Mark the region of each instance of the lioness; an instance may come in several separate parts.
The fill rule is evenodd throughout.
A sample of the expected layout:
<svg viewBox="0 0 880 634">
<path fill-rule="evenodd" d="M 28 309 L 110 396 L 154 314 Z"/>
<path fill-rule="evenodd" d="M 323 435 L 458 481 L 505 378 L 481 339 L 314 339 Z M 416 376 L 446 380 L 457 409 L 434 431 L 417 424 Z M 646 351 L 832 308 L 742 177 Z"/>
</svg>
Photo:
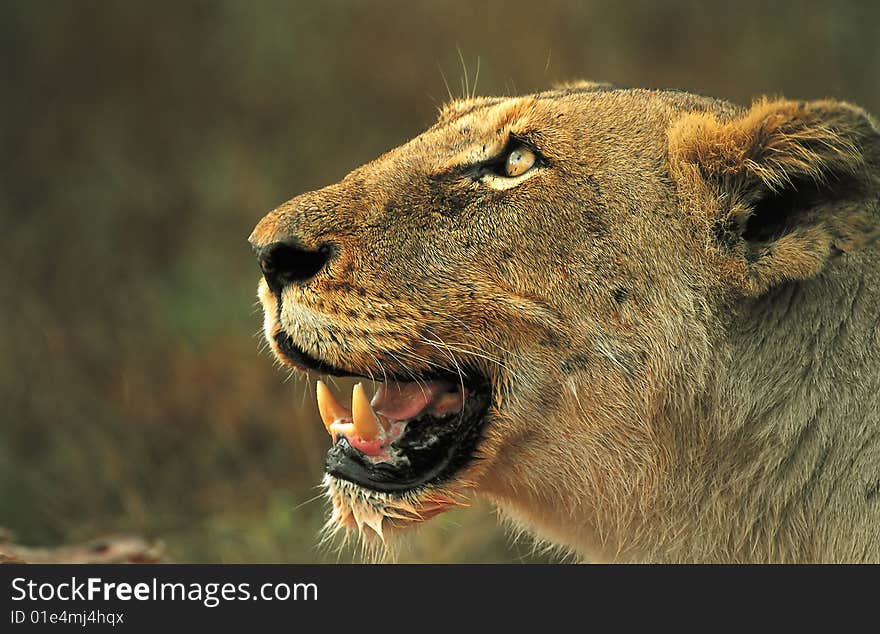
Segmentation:
<svg viewBox="0 0 880 634">
<path fill-rule="evenodd" d="M 333 507 L 331 524 L 375 539 L 427 519 L 460 502 L 470 489 L 489 497 L 504 514 L 532 534 L 591 561 L 714 562 L 878 562 L 880 554 L 880 241 L 880 133 L 865 111 L 844 102 L 760 99 L 749 108 L 684 92 L 627 89 L 585 82 L 518 98 L 472 98 L 450 103 L 429 130 L 329 186 L 291 199 L 264 217 L 250 236 L 263 272 L 258 294 L 265 312 L 265 337 L 280 360 L 296 369 L 325 375 L 367 377 L 381 383 L 372 399 L 356 385 L 350 409 L 319 381 L 318 406 L 334 444 L 327 455 L 325 485 Z"/>
</svg>

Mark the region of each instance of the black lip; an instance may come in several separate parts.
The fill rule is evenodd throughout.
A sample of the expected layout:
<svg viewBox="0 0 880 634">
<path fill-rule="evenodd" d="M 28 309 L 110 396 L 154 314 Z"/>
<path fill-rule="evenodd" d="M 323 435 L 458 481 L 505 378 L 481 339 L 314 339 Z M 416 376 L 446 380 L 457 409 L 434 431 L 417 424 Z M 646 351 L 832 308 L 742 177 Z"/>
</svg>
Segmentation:
<svg viewBox="0 0 880 634">
<path fill-rule="evenodd" d="M 368 378 L 366 375 L 353 372 L 330 364 L 309 355 L 295 344 L 290 336 L 286 333 L 282 331 L 277 333 L 274 337 L 276 343 L 281 351 L 291 362 L 305 370 L 311 370 L 323 374 L 341 377 L 353 377 Z"/>
<path fill-rule="evenodd" d="M 425 415 L 410 422 L 403 436 L 392 444 L 407 458 L 407 464 L 372 463 L 343 437 L 328 451 L 325 466 L 326 473 L 372 490 L 387 493 L 404 493 L 431 484 L 438 484 L 449 479 L 472 461 L 484 429 L 491 400 L 488 384 L 482 381 L 468 386 L 468 396 L 460 413 L 441 418 Z"/>
<path fill-rule="evenodd" d="M 292 338 L 282 330 L 273 337 L 281 353 L 291 362 L 302 369 L 312 371 L 321 374 L 339 377 L 364 378 L 374 381 L 387 381 L 410 382 L 420 380 L 436 380 L 441 379 L 456 383 L 463 380 L 468 380 L 469 376 L 463 369 L 461 373 L 455 372 L 420 372 L 414 369 L 410 370 L 404 375 L 399 375 L 388 372 L 382 372 L 379 377 L 333 365 L 311 356 L 293 342 Z"/>
</svg>

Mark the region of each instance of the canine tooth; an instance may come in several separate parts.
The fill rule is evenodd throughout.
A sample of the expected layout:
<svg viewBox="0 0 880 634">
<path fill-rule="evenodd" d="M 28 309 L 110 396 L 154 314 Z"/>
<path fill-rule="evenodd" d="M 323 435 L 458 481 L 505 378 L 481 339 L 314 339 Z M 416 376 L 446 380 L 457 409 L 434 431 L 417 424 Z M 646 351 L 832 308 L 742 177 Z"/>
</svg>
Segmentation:
<svg viewBox="0 0 880 634">
<path fill-rule="evenodd" d="M 349 437 L 356 431 L 353 423 L 349 422 L 334 422 L 329 426 L 328 431 L 334 439 L 339 435 Z"/>
<path fill-rule="evenodd" d="M 380 426 L 378 418 L 372 409 L 362 384 L 359 383 L 354 386 L 352 397 L 352 415 L 354 428 L 358 435 L 365 440 L 371 440 L 375 438 L 380 430 Z"/>
<path fill-rule="evenodd" d="M 317 401 L 320 415 L 326 429 L 332 436 L 331 425 L 341 419 L 346 419 L 351 417 L 351 412 L 337 401 L 332 392 L 322 381 L 318 380 L 316 388 Z"/>
</svg>

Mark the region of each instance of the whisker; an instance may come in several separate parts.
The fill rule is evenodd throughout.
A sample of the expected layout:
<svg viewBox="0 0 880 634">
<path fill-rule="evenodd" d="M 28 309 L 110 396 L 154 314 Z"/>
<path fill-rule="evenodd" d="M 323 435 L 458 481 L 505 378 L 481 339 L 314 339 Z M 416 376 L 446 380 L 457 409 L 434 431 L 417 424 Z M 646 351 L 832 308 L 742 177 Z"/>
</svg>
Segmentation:
<svg viewBox="0 0 880 634">
<path fill-rule="evenodd" d="M 463 354 L 467 354 L 493 363 L 506 370 L 512 372 L 512 369 L 503 362 L 490 356 L 478 348 L 479 352 L 458 347 L 439 340 L 435 341 L 429 339 L 423 338 L 424 343 L 437 347 L 439 345 L 448 350 L 454 350 Z"/>
<path fill-rule="evenodd" d="M 423 385 L 422 381 L 418 378 L 416 374 L 406 367 L 406 365 L 391 351 L 389 350 L 385 352 L 388 354 L 397 361 L 397 362 L 404 370 L 420 387 L 422 391 L 427 399 L 427 394 Z"/>
<path fill-rule="evenodd" d="M 291 512 L 296 511 L 305 506 L 309 504 L 325 497 L 325 494 L 322 492 L 313 497 L 297 505 L 291 509 L 290 508 Z"/>
<path fill-rule="evenodd" d="M 462 53 L 460 48 L 457 44 L 456 49 L 462 66 L 463 72 L 463 84 L 464 82 L 462 97 L 464 98 L 470 95 L 469 80 L 467 67 Z"/>
<path fill-rule="evenodd" d="M 307 389 L 302 391 L 301 398 L 300 409 L 303 410 L 305 409 L 307 396 L 313 392 L 312 387 L 311 377 L 308 375 L 306 375 Z"/>
<path fill-rule="evenodd" d="M 492 340 L 480 333 L 475 332 L 463 321 L 458 317 L 450 313 L 433 310 L 432 314 L 454 320 L 459 325 L 470 335 L 476 337 L 489 344 L 498 348 L 506 355 L 515 358 L 521 356 L 502 346 L 497 342 Z M 464 345 L 471 345 L 469 344 L 461 344 Z"/>
<path fill-rule="evenodd" d="M 474 82 L 473 87 L 471 95 L 471 99 L 475 97 L 477 92 L 477 86 L 479 78 L 480 70 L 480 58 L 478 55 L 477 60 Z"/>
<path fill-rule="evenodd" d="M 451 90 L 444 72 L 438 61 L 437 66 L 440 73 L 445 87 L 447 91 L 449 101 L 451 102 L 455 100 Z"/>
<path fill-rule="evenodd" d="M 428 365 L 444 372 L 451 372 L 453 369 L 443 365 L 416 353 L 416 352 L 404 349 L 398 349 L 397 352 L 404 355 L 408 358 L 412 359 L 421 364 Z"/>
</svg>

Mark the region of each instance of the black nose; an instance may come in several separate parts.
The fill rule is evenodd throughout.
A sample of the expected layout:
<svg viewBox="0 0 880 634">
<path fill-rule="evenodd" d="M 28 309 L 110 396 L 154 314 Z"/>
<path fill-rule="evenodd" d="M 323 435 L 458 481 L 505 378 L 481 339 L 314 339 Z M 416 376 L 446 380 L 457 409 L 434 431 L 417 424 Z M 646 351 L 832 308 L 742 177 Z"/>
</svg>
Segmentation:
<svg viewBox="0 0 880 634">
<path fill-rule="evenodd" d="M 294 243 L 284 242 L 276 242 L 265 246 L 255 247 L 261 269 L 268 285 L 273 292 L 278 293 L 288 284 L 303 284 L 307 282 L 320 272 L 330 258 L 331 251 L 329 246 L 323 246 L 315 250 L 306 249 Z"/>
</svg>

